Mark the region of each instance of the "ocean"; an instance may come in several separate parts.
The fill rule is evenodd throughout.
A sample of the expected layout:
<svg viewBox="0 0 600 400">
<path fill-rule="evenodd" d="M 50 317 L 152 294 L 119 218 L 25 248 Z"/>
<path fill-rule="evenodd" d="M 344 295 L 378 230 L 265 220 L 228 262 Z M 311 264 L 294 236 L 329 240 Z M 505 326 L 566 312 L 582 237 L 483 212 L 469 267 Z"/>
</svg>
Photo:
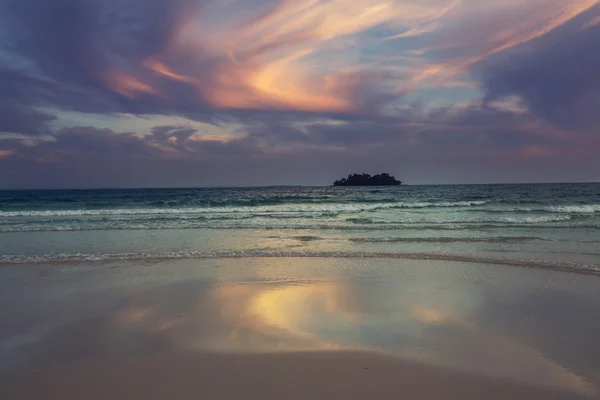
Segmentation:
<svg viewBox="0 0 600 400">
<path fill-rule="evenodd" d="M 489 393 L 489 382 L 555 390 L 538 398 L 600 398 L 600 347 L 596 345 L 600 329 L 600 307 L 600 184 L 406 186 L 396 187 L 278 187 L 261 188 L 39 191 L 0 191 L 0 395 L 0 399 L 35 390 L 26 398 L 72 398 L 76 388 L 110 399 L 109 385 L 122 381 L 125 389 L 157 386 L 136 397 L 163 397 L 165 382 L 173 383 L 174 392 L 183 393 L 177 377 L 188 377 L 196 385 L 185 392 L 205 393 L 208 384 L 229 387 L 214 376 L 247 378 L 249 371 L 257 371 L 256 379 L 283 370 L 282 383 L 306 357 L 332 357 L 340 364 L 315 371 L 319 358 L 306 365 L 320 383 L 326 371 L 346 368 L 339 378 L 369 376 L 358 385 L 372 391 L 373 377 L 388 373 L 392 382 L 415 371 L 437 371 L 448 375 L 427 374 L 421 382 L 456 382 L 460 398 L 469 382 L 482 382 L 483 393 Z M 405 370 L 377 366 L 372 357 L 406 364 Z M 144 374 L 148 365 L 156 365 L 156 374 Z M 275 361 L 271 368 L 261 361 L 263 356 Z M 516 394 L 511 398 L 534 398 L 526 394 Z"/>
<path fill-rule="evenodd" d="M 457 185 L 380 187 L 297 187 L 174 189 L 0 191 L 0 264 L 44 264 L 77 262 L 94 263 L 122 260 L 140 261 L 174 259 L 261 257 L 347 257 L 442 260 L 569 270 L 594 273 L 600 271 L 600 183 L 574 184 Z"/>
</svg>

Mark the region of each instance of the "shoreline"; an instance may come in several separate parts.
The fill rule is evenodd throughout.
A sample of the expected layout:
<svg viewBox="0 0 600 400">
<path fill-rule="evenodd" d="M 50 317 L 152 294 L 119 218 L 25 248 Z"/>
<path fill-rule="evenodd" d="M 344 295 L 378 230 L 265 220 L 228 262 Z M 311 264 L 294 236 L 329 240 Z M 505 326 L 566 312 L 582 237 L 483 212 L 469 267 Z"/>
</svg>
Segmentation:
<svg viewBox="0 0 600 400">
<path fill-rule="evenodd" d="M 600 265 L 585 265 L 570 263 L 555 264 L 548 262 L 523 261 L 506 258 L 479 257 L 467 255 L 403 252 L 384 253 L 366 252 L 317 252 L 253 251 L 239 250 L 218 252 L 212 251 L 190 251 L 178 253 L 156 254 L 111 254 L 93 255 L 77 254 L 75 258 L 44 259 L 44 256 L 36 256 L 21 260 L 17 258 L 10 261 L 1 258 L 11 256 L 0 256 L 0 264 L 0 268 L 19 265 L 54 265 L 67 264 L 71 265 L 82 264 L 96 264 L 122 262 L 150 262 L 165 262 L 183 260 L 203 260 L 264 258 L 271 259 L 283 258 L 314 259 L 358 259 L 427 261 L 444 261 L 468 264 L 472 263 L 530 269 L 537 269 L 596 276 L 600 276 Z"/>
</svg>

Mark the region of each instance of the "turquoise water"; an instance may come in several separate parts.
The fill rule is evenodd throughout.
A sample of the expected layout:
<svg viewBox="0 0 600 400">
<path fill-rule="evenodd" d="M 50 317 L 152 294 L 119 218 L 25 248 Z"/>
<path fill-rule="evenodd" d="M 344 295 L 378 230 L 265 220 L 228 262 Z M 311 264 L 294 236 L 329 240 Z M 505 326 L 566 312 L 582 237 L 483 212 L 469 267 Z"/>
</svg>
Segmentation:
<svg viewBox="0 0 600 400">
<path fill-rule="evenodd" d="M 116 260 L 151 260 L 158 259 L 257 256 L 326 256 L 458 260 L 498 264 L 593 271 L 600 271 L 600 184 L 538 184 L 523 185 L 408 186 L 373 188 L 322 188 L 288 187 L 233 189 L 158 189 L 58 191 L 0 191 L 0 263 L 98 262 Z"/>
</svg>

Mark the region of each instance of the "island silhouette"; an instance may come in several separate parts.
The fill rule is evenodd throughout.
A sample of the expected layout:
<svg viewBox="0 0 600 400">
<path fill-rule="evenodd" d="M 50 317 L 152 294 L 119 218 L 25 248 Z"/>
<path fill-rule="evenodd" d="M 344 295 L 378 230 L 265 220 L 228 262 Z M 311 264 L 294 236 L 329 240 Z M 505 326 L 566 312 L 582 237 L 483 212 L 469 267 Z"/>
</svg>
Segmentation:
<svg viewBox="0 0 600 400">
<path fill-rule="evenodd" d="M 397 186 L 402 184 L 402 182 L 397 180 L 392 176 L 387 173 L 378 174 L 373 176 L 369 174 L 364 173 L 360 174 L 352 174 L 347 176 L 349 177 L 336 180 L 333 184 L 333 186 Z"/>
</svg>

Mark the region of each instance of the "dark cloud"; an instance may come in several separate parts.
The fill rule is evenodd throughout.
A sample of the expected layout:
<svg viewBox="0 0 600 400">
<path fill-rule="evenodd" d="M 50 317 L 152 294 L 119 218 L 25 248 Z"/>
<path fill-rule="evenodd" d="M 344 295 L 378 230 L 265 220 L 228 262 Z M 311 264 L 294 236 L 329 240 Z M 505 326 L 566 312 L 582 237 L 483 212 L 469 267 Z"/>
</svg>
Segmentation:
<svg viewBox="0 0 600 400">
<path fill-rule="evenodd" d="M 152 129 L 152 133 L 154 137 L 163 142 L 171 140 L 175 142 L 182 142 L 188 139 L 197 132 L 197 129 L 184 127 L 180 126 L 157 126 Z"/>
<path fill-rule="evenodd" d="M 148 143 L 133 133 L 117 133 L 108 129 L 100 129 L 89 127 L 73 127 L 62 129 L 49 140 L 35 141 L 24 141 L 12 140 L 13 148 L 17 152 L 11 157 L 41 165 L 55 162 L 84 163 L 91 158 L 109 159 L 113 158 L 160 157 L 160 151 L 148 145 Z"/>
<path fill-rule="evenodd" d="M 461 109 L 441 109 L 423 116 L 420 110 L 410 111 L 404 119 L 358 120 L 348 123 L 323 120 L 266 119 L 254 125 L 247 135 L 224 141 L 202 139 L 195 129 L 184 126 L 158 126 L 145 133 L 120 133 L 105 129 L 82 127 L 62 129 L 50 140 L 35 141 L 11 140 L 0 141 L 0 187 L 183 186 L 287 184 L 328 184 L 334 177 L 356 170 L 372 172 L 385 171 L 396 173 L 408 182 L 430 182 L 433 176 L 436 182 L 477 182 L 482 179 L 481 165 L 486 165 L 485 180 L 502 181 L 538 181 L 549 176 L 554 180 L 594 180 L 594 172 L 600 169 L 600 137 L 580 134 L 575 141 L 568 137 L 549 135 L 545 125 L 533 125 L 537 120 L 530 114 L 513 112 L 497 108 L 473 106 Z"/>
<path fill-rule="evenodd" d="M 115 96 L 101 89 L 70 84 L 31 74 L 7 67 L 3 68 L 0 61 L 0 96 L 15 105 L 19 105 L 28 108 L 43 106 L 90 113 L 107 113 L 123 111 L 129 108 L 125 101 L 116 102 Z"/>
<path fill-rule="evenodd" d="M 99 84 L 98 79 L 106 65 L 105 53 L 99 32 L 98 9 L 100 4 L 94 1 L 60 0 L 50 2 L 34 0 L 9 1 L 8 12 L 10 16 L 11 29 L 9 39 L 9 43 L 13 50 L 33 61 L 43 74 L 63 82 L 74 82 L 94 86 Z"/>
<path fill-rule="evenodd" d="M 487 100 L 495 100 L 512 96 L 519 96 L 533 112 L 553 124 L 565 129 L 596 129 L 600 127 L 600 54 L 597 47 L 600 42 L 600 25 L 584 28 L 586 19 L 600 12 L 600 7 L 596 7 L 587 14 L 558 29 L 532 44 L 528 44 L 528 48 L 503 56 L 501 61 L 494 57 L 482 65 L 483 83 Z"/>
<path fill-rule="evenodd" d="M 44 74 L 62 82 L 75 82 L 86 85 L 103 87 L 101 81 L 108 67 L 128 60 L 139 60 L 164 50 L 175 33 L 179 22 L 193 3 L 189 0 L 55 0 L 51 1 L 39 0 L 9 0 L 8 4 L 4 7 L 9 16 L 8 20 L 11 26 L 8 42 L 12 50 L 33 60 Z"/>
<path fill-rule="evenodd" d="M 0 132 L 35 136 L 42 135 L 46 135 L 51 132 L 48 123 L 56 119 L 56 117 L 52 115 L 24 106 L 15 105 L 5 100 L 0 99 Z"/>
<path fill-rule="evenodd" d="M 446 107 L 430 110 L 413 107 L 393 117 L 380 117 L 362 118 L 355 116 L 350 119 L 281 118 L 272 116 L 266 116 L 259 120 L 255 120 L 247 126 L 249 135 L 274 145 L 294 144 L 332 146 L 349 149 L 360 148 L 364 146 L 389 146 L 406 143 L 419 143 L 434 149 L 478 148 L 485 147 L 501 149 L 506 148 L 516 148 L 541 144 L 553 147 L 564 146 L 563 140 L 546 133 L 551 130 L 531 114 L 524 111 L 513 111 L 490 106 L 472 105 L 467 107 Z"/>
<path fill-rule="evenodd" d="M 243 157 L 248 160 L 262 154 L 255 139 L 245 138 L 223 142 L 212 140 L 193 140 L 194 129 L 172 126 L 155 127 L 150 134 L 121 133 L 106 129 L 81 126 L 59 130 L 50 140 L 0 140 L 0 187 L 43 187 L 152 186 L 157 184 L 164 186 L 197 185 L 211 177 L 212 168 L 227 167 L 231 161 Z M 225 171 L 225 175 L 234 173 L 235 165 Z M 214 176 L 223 177 L 223 173 Z"/>
<path fill-rule="evenodd" d="M 200 5 L 202 1 L 184 0 L 53 0 L 10 0 L 0 4 L 0 11 L 3 15 L 2 21 L 6 26 L 6 34 L 0 37 L 0 51 L 7 55 L 0 59 L 0 92 L 4 97 L 28 106 L 50 105 L 70 110 L 101 113 L 118 112 L 150 113 L 165 105 L 163 100 L 148 96 L 141 102 L 136 102 L 109 89 L 107 85 L 114 71 L 124 71 L 136 75 L 149 72 L 140 69 L 140 63 L 148 56 L 165 51 L 176 32 L 180 21 L 188 11 Z M 24 69 L 16 59 L 23 60 L 33 68 Z M 185 91 L 181 96 L 186 97 Z"/>
</svg>

